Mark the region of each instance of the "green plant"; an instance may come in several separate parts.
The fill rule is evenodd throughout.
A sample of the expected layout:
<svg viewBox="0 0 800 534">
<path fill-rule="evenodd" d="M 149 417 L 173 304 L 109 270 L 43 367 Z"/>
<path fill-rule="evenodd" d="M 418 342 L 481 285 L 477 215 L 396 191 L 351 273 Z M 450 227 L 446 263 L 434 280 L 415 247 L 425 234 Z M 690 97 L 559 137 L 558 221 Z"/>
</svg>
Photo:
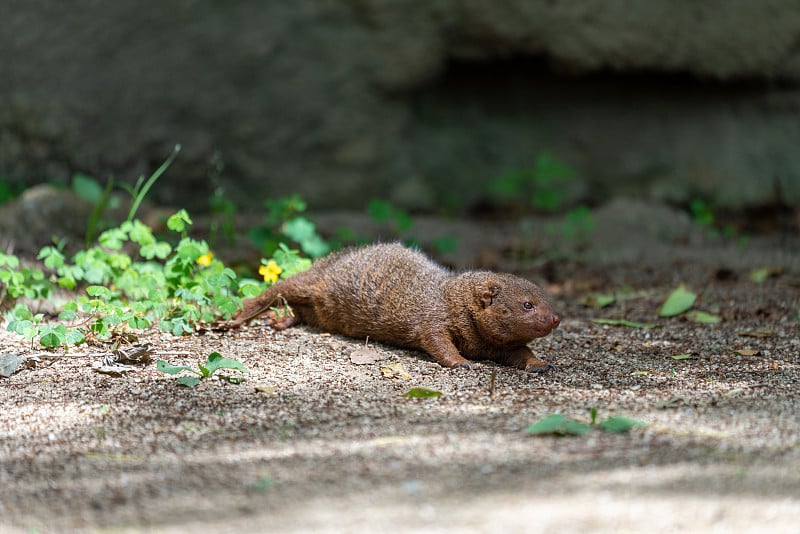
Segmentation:
<svg viewBox="0 0 800 534">
<path fill-rule="evenodd" d="M 19 260 L 16 256 L 0 252 L 0 283 L 4 284 L 0 292 L 0 302 L 4 301 L 7 296 L 15 299 L 23 297 L 28 299 L 47 298 L 53 286 L 47 279 L 43 271 L 34 267 L 20 266 Z"/>
<path fill-rule="evenodd" d="M 267 211 L 262 225 L 253 229 L 249 234 L 249 238 L 261 251 L 267 257 L 271 256 L 278 250 L 280 241 L 289 240 L 297 244 L 305 253 L 314 258 L 325 255 L 330 251 L 330 247 L 317 232 L 315 224 L 309 219 L 300 215 L 307 207 L 305 202 L 297 195 L 276 199 L 268 199 L 265 203 Z"/>
<path fill-rule="evenodd" d="M 220 236 L 224 236 L 231 244 L 236 244 L 236 234 L 234 229 L 233 218 L 236 212 L 237 208 L 235 203 L 224 195 L 224 191 L 221 187 L 217 187 L 214 191 L 209 199 L 209 209 L 212 216 L 209 229 L 209 242 L 212 246 L 218 242 Z"/>
<path fill-rule="evenodd" d="M 703 199 L 693 199 L 690 204 L 690 211 L 695 222 L 704 226 L 712 226 L 715 219 L 714 215 L 709 205 Z"/>
<path fill-rule="evenodd" d="M 128 190 L 132 197 L 132 203 L 126 221 L 129 222 L 133 221 L 140 205 L 146 196 L 150 189 L 171 164 L 177 156 L 181 149 L 181 144 L 176 144 L 168 157 L 156 171 L 152 173 L 146 181 L 143 175 L 139 177 L 135 185 L 132 187 L 125 185 L 124 188 Z"/>
<path fill-rule="evenodd" d="M 373 199 L 366 205 L 366 212 L 374 222 L 386 226 L 386 233 L 393 238 L 397 238 L 411 230 L 414 225 L 414 221 L 411 215 L 406 211 L 397 207 L 382 199 Z M 458 237 L 445 235 L 430 240 L 428 244 L 437 252 L 443 254 L 454 251 L 458 248 Z M 420 248 L 420 241 L 414 237 L 405 237 L 404 242 L 407 246 Z"/>
<path fill-rule="evenodd" d="M 587 433 L 594 427 L 610 433 L 622 433 L 627 432 L 633 428 L 646 426 L 645 422 L 621 416 L 613 416 L 597 423 L 597 410 L 594 406 L 590 410 L 590 420 L 588 424 L 572 418 L 568 418 L 560 414 L 552 414 L 527 427 L 526 433 L 534 435 L 556 435 L 560 436 L 571 435 L 582 435 Z"/>
<path fill-rule="evenodd" d="M 413 225 L 413 220 L 408 212 L 394 206 L 390 203 L 381 199 L 372 199 L 368 204 L 366 209 L 367 214 L 376 222 L 389 225 L 389 231 L 394 235 L 398 235 L 411 229 Z"/>
<path fill-rule="evenodd" d="M 720 225 L 716 223 L 717 218 L 711 206 L 704 200 L 697 198 L 690 202 L 689 209 L 693 220 L 698 224 L 706 228 L 710 236 L 715 237 L 720 237 L 732 239 L 736 239 L 737 246 L 742 249 L 746 247 L 748 240 L 748 236 L 739 233 L 735 226 L 731 224 Z"/>
<path fill-rule="evenodd" d="M 71 290 L 82 288 L 83 293 L 63 305 L 59 318 L 64 323 L 53 326 L 43 324 L 41 314 L 34 314 L 24 305 L 18 304 L 7 313 L 9 329 L 32 341 L 36 339 L 45 347 L 70 346 L 90 338 L 105 339 L 133 329 L 144 329 L 156 324 L 163 330 L 179 335 L 191 333 L 196 323 L 228 318 L 238 309 L 242 297 L 254 296 L 277 279 L 239 280 L 234 272 L 214 257 L 207 243 L 186 236 L 192 221 L 184 209 L 167 219 L 167 227 L 182 236 L 175 246 L 155 238 L 151 229 L 137 220 L 122 223 L 119 227 L 106 230 L 99 237 L 98 244 L 77 252 L 72 258 L 67 258 L 57 246 L 44 247 L 38 256 L 47 271 L 30 267 L 20 268 L 19 260 L 13 255 L 0 254 L 0 280 L 4 297 L 46 298 L 56 285 Z M 286 277 L 308 268 L 311 262 L 282 243 L 272 259 L 263 263 L 272 264 L 273 273 Z"/>
<path fill-rule="evenodd" d="M 554 223 L 548 223 L 545 230 L 551 235 L 555 235 L 570 241 L 586 241 L 595 227 L 595 221 L 590 209 L 587 206 L 581 205 L 565 213 L 561 221 Z"/>
<path fill-rule="evenodd" d="M 79 197 L 92 204 L 93 208 L 88 218 L 84 241 L 87 246 L 95 240 L 103 223 L 102 217 L 109 208 L 117 207 L 119 199 L 110 195 L 113 188 L 113 178 L 109 179 L 104 187 L 94 178 L 83 173 L 76 173 L 72 176 L 71 185 L 72 191 Z"/>
<path fill-rule="evenodd" d="M 526 199 L 530 206 L 544 211 L 553 212 L 560 210 L 567 198 L 568 185 L 576 180 L 576 174 L 573 169 L 547 152 L 541 152 L 536 158 L 532 168 L 511 171 L 490 181 L 489 186 L 489 194 L 502 202 L 512 202 L 521 198 Z"/>
<path fill-rule="evenodd" d="M 213 184 L 213 191 L 209 199 L 209 209 L 211 216 L 209 231 L 209 243 L 213 246 L 217 243 L 220 236 L 224 236 L 231 244 L 236 244 L 236 234 L 234 228 L 233 219 L 237 209 L 236 204 L 226 196 L 222 181 L 222 176 L 225 166 L 221 151 L 215 151 L 209 161 L 208 179 Z"/>
<path fill-rule="evenodd" d="M 212 352 L 208 357 L 204 364 L 198 364 L 197 369 L 185 366 L 175 366 L 163 360 L 157 360 L 157 369 L 161 372 L 171 375 L 176 375 L 185 371 L 195 376 L 181 376 L 176 378 L 176 382 L 180 385 L 191 388 L 199 384 L 201 380 L 209 378 L 217 371 L 221 369 L 237 370 L 244 374 L 250 373 L 238 360 L 226 358 L 222 357 L 220 353 L 216 352 Z M 232 383 L 238 384 L 244 381 L 244 377 L 237 376 L 217 375 L 222 379 Z"/>
<path fill-rule="evenodd" d="M 109 208 L 116 208 L 119 204 L 119 199 L 111 194 L 114 186 L 114 177 L 108 179 L 104 187 L 92 177 L 82 173 L 75 173 L 72 178 L 72 189 L 75 194 L 92 204 L 93 208 L 89 216 L 85 238 L 85 242 L 87 246 L 95 240 L 101 228 L 109 225 L 102 218 Z M 177 156 L 181 149 L 180 145 L 176 145 L 165 161 L 146 179 L 141 175 L 133 187 L 123 183 L 119 186 L 129 192 L 132 198 L 126 222 L 132 222 L 141 204 L 149 191 L 155 183 L 167 169 Z"/>
<path fill-rule="evenodd" d="M 18 196 L 22 193 L 23 189 L 22 187 L 11 183 L 5 178 L 0 178 L 0 205 L 4 204 L 12 200 Z"/>
</svg>

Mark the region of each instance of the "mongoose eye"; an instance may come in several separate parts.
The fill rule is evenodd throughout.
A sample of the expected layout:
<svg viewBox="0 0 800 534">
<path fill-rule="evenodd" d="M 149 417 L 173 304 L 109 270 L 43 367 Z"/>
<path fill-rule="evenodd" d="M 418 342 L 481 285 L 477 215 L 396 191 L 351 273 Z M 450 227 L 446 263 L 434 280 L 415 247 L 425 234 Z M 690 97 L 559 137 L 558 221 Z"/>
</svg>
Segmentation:
<svg viewBox="0 0 800 534">
<path fill-rule="evenodd" d="M 535 306 L 529 301 L 525 301 L 523 304 L 524 309 L 529 310 L 533 310 Z"/>
</svg>

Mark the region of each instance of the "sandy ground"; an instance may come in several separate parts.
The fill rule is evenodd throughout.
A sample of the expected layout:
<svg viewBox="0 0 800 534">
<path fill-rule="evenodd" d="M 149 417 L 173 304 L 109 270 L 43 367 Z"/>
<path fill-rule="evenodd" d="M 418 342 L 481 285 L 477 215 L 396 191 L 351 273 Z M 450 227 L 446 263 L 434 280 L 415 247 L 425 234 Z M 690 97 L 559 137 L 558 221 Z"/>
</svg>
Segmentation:
<svg viewBox="0 0 800 534">
<path fill-rule="evenodd" d="M 0 532 L 126 531 L 396 532 L 796 532 L 800 521 L 800 273 L 793 246 L 779 250 L 753 242 L 739 264 L 719 259 L 737 256 L 729 247 L 705 263 L 684 260 L 703 251 L 686 249 L 684 257 L 658 269 L 628 260 L 614 266 L 559 264 L 559 274 L 547 284 L 565 320 L 554 334 L 531 344 L 537 353 L 557 356 L 558 370 L 540 376 L 487 363 L 475 371 L 442 369 L 425 354 L 374 344 L 382 360 L 365 366 L 352 363 L 349 356 L 364 343 L 301 327 L 277 333 L 256 322 L 239 331 L 178 338 L 153 331 L 140 338 L 153 344 L 157 356 L 176 364 L 195 365 L 213 351 L 241 360 L 250 373 L 241 385 L 210 379 L 191 389 L 180 387 L 151 363 L 119 378 L 95 372 L 86 358 L 45 359 L 0 382 Z M 587 421 L 594 406 L 600 419 L 621 414 L 648 423 L 623 435 L 594 430 L 580 437 L 530 436 L 524 429 L 549 414 L 559 413 Z M 721 315 L 722 323 L 702 326 L 682 318 L 658 319 L 656 310 L 677 281 L 685 281 L 702 295 L 696 307 Z M 599 310 L 580 304 L 584 296 L 595 290 L 617 290 L 627 285 L 629 298 Z M 783 261 L 784 272 L 758 285 L 748 279 L 748 265 L 772 261 Z M 600 316 L 663 324 L 651 330 L 604 326 L 590 321 Z M 26 344 L 5 331 L 0 336 L 2 352 L 31 353 Z M 415 385 L 441 390 L 440 398 L 410 399 L 402 395 Z M 384 377 L 380 367 L 400 362 L 410 379 Z"/>
</svg>

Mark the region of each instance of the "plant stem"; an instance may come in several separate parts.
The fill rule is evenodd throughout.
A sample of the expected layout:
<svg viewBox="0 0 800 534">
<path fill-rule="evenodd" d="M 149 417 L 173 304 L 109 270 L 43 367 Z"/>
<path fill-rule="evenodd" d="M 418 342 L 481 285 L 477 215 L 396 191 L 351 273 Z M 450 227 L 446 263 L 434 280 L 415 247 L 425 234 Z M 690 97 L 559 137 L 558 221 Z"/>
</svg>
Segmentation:
<svg viewBox="0 0 800 534">
<path fill-rule="evenodd" d="M 176 144 L 168 158 L 150 177 L 141 189 L 135 195 L 126 221 L 131 223 L 141 203 L 144 199 L 151 187 L 172 163 L 181 149 L 181 144 Z"/>
</svg>

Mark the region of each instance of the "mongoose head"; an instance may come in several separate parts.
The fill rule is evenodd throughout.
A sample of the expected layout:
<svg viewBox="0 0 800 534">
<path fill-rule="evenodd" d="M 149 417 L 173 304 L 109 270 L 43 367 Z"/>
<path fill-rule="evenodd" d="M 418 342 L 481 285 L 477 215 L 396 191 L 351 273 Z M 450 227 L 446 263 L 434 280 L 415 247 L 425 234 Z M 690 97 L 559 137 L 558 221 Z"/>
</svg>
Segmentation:
<svg viewBox="0 0 800 534">
<path fill-rule="evenodd" d="M 545 292 L 537 285 L 527 280 L 508 274 L 485 273 L 474 287 L 475 304 L 473 315 L 478 329 L 485 340 L 493 345 L 501 347 L 524 345 L 536 338 L 546 336 L 560 324 L 561 319 L 554 310 Z"/>
</svg>

